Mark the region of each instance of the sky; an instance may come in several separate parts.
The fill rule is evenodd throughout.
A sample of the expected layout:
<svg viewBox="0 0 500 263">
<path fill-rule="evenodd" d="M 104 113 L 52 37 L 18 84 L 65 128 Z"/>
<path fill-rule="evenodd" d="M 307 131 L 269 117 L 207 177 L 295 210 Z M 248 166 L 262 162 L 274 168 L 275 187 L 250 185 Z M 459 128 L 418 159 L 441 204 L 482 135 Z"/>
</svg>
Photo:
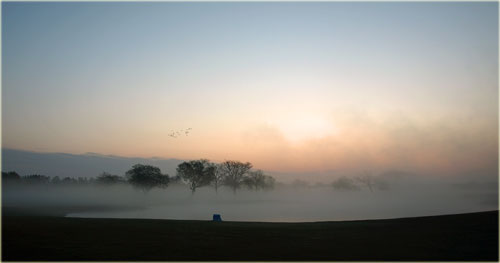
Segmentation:
<svg viewBox="0 0 500 263">
<path fill-rule="evenodd" d="M 2 147 L 32 151 L 75 153 L 93 152 L 120 156 L 249 161 L 260 169 L 282 172 L 388 170 L 392 169 L 409 170 L 424 174 L 448 175 L 479 174 L 498 176 L 498 2 L 396 2 L 372 3 L 350 2 L 286 3 L 198 3 L 194 2 L 118 3 L 42 3 L 2 2 Z M 170 132 L 192 128 L 188 136 L 169 137 Z"/>
</svg>

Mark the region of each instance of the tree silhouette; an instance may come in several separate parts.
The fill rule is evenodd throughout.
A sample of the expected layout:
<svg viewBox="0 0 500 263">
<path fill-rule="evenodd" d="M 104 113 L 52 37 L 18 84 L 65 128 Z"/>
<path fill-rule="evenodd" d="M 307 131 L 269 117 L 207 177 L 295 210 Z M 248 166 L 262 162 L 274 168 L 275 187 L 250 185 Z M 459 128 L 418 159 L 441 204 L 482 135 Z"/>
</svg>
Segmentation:
<svg viewBox="0 0 500 263">
<path fill-rule="evenodd" d="M 28 175 L 21 177 L 21 178 L 24 183 L 33 184 L 45 184 L 50 182 L 50 177 L 44 175 L 40 175 L 34 174 L 32 175 Z"/>
<path fill-rule="evenodd" d="M 17 183 L 21 182 L 21 177 L 16 172 L 12 171 L 10 172 L 2 172 L 2 187 L 9 185 L 17 184 Z"/>
<path fill-rule="evenodd" d="M 120 183 L 124 183 L 125 181 L 121 176 L 109 174 L 110 173 L 103 172 L 96 178 L 96 182 L 99 184 L 104 185 L 111 185 Z"/>
<path fill-rule="evenodd" d="M 15 171 L 11 171 L 9 172 L 2 172 L 2 181 L 17 181 L 21 179 L 21 177 Z"/>
<path fill-rule="evenodd" d="M 67 177 L 66 177 L 62 179 L 61 182 L 62 183 L 67 185 L 70 184 L 76 184 L 77 182 L 77 180 L 73 178 Z"/>
<path fill-rule="evenodd" d="M 244 176 L 243 182 L 249 189 L 254 190 L 268 190 L 273 189 L 275 184 L 275 180 L 273 177 L 265 175 L 263 171 L 261 170 L 257 170 L 255 171 L 249 171 L 245 177 Z"/>
<path fill-rule="evenodd" d="M 332 183 L 332 187 L 336 190 L 347 191 L 353 191 L 360 190 L 360 188 L 353 179 L 343 176 L 337 179 Z"/>
<path fill-rule="evenodd" d="M 249 171 L 245 177 L 243 179 L 243 184 L 247 186 L 250 190 L 257 190 L 259 186 L 259 181 L 263 181 L 263 179 L 264 175 L 263 175 L 262 171 L 258 170 L 259 171 Z"/>
<path fill-rule="evenodd" d="M 369 171 L 364 171 L 362 174 L 354 178 L 358 181 L 358 182 L 368 187 L 371 192 L 373 192 L 373 187 L 375 184 L 375 179 Z"/>
<path fill-rule="evenodd" d="M 78 184 L 83 185 L 89 184 L 89 179 L 86 177 L 80 177 L 77 179 L 78 183 Z"/>
<path fill-rule="evenodd" d="M 248 162 L 244 163 L 237 161 L 226 161 L 221 164 L 221 171 L 224 176 L 224 184 L 232 188 L 235 195 L 237 189 L 239 189 L 243 182 L 248 171 L 252 168 L 252 164 Z"/>
<path fill-rule="evenodd" d="M 182 179 L 179 175 L 174 175 L 176 176 L 171 176 L 170 179 L 170 184 L 183 184 Z"/>
<path fill-rule="evenodd" d="M 222 164 L 212 164 L 212 165 L 214 168 L 214 177 L 212 182 L 214 186 L 216 194 L 218 193 L 218 188 L 223 184 L 224 176 L 223 170 L 222 168 Z"/>
<path fill-rule="evenodd" d="M 60 176 L 56 176 L 52 178 L 50 182 L 53 184 L 59 184 L 61 181 L 59 177 Z"/>
<path fill-rule="evenodd" d="M 145 193 L 149 191 L 155 187 L 164 188 L 168 186 L 169 180 L 168 175 L 162 175 L 160 168 L 148 165 L 136 164 L 131 169 L 126 172 L 126 177 L 131 185 L 141 190 Z"/>
<path fill-rule="evenodd" d="M 188 184 L 193 194 L 196 190 L 196 188 L 208 185 L 214 180 L 215 174 L 215 168 L 208 160 L 203 159 L 199 160 L 195 160 L 187 162 L 184 162 L 178 165 L 177 169 L 177 175 Z"/>
<path fill-rule="evenodd" d="M 276 179 L 271 176 L 264 175 L 264 181 L 262 186 L 260 187 L 265 190 L 269 190 L 274 189 L 276 183 Z"/>
</svg>

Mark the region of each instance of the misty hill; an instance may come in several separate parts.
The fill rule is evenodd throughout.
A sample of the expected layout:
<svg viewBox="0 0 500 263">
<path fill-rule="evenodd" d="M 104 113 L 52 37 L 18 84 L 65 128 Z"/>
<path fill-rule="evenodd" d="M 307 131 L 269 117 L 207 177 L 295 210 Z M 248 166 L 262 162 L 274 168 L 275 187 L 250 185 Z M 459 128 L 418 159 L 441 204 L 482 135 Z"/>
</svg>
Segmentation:
<svg viewBox="0 0 500 263">
<path fill-rule="evenodd" d="M 2 149 L 2 171 L 15 171 L 21 175 L 34 174 L 41 174 L 49 176 L 70 177 L 91 177 L 96 176 L 105 171 L 113 174 L 122 175 L 135 164 L 139 163 L 157 166 L 161 169 L 162 173 L 166 173 L 172 176 L 176 173 L 175 168 L 184 160 L 155 158 L 133 158 L 108 155 L 103 155 L 94 153 L 78 154 L 54 153 L 43 153 L 9 149 Z"/>
</svg>

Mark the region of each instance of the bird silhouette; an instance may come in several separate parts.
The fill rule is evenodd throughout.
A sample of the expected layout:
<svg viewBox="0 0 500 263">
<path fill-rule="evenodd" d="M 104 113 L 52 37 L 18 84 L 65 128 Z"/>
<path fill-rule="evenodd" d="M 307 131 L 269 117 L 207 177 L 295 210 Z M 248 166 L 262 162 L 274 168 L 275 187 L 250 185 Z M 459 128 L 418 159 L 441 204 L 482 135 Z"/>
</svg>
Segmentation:
<svg viewBox="0 0 500 263">
<path fill-rule="evenodd" d="M 169 134 L 166 134 L 170 137 L 174 138 L 174 139 L 178 137 L 183 135 L 188 136 L 188 135 L 192 129 L 193 128 L 186 128 L 188 129 L 174 130 L 176 131 L 172 130 L 171 130 Z"/>
</svg>

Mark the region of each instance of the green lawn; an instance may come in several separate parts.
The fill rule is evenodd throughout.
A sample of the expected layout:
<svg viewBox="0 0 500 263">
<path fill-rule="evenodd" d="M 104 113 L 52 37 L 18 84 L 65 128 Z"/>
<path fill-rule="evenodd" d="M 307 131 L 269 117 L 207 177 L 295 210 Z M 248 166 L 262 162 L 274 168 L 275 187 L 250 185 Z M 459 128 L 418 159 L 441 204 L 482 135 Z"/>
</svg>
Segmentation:
<svg viewBox="0 0 500 263">
<path fill-rule="evenodd" d="M 361 261 L 390 260 L 419 261 L 442 260 L 498 261 L 498 211 L 478 213 L 401 219 L 308 223 L 259 223 L 159 220 L 127 219 L 88 219 L 40 216 L 14 216 L 4 215 L 2 219 L 2 259 L 8 261 L 55 261 L 59 260 L 72 261 L 103 261 L 107 260 L 122 261 L 143 261 L 147 260 L 168 261 L 197 260 L 234 261 L 318 261 L 356 260 Z"/>
</svg>

